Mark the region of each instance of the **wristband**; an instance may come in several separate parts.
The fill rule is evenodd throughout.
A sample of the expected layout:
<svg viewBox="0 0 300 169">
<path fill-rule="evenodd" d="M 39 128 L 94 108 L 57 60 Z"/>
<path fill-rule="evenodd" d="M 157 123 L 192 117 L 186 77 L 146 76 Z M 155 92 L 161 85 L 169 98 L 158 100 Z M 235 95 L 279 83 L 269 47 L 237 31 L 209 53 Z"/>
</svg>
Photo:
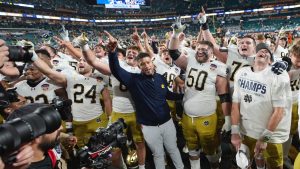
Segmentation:
<svg viewBox="0 0 300 169">
<path fill-rule="evenodd" d="M 231 134 L 240 134 L 240 130 L 239 125 L 231 125 Z"/>
<path fill-rule="evenodd" d="M 259 139 L 260 140 L 264 142 L 268 142 L 271 138 L 273 134 L 273 132 L 267 129 L 265 129 L 262 133 Z"/>
<path fill-rule="evenodd" d="M 33 51 L 33 53 L 31 54 L 33 54 L 31 58 L 31 61 L 34 62 L 39 58 L 37 54 Z"/>
<path fill-rule="evenodd" d="M 231 116 L 230 115 L 226 115 L 225 118 L 225 124 L 227 122 L 231 122 Z M 231 125 L 231 127 L 232 127 L 232 126 Z"/>
<path fill-rule="evenodd" d="M 87 44 L 85 44 L 82 48 L 83 52 L 84 51 L 90 50 L 89 45 Z"/>
</svg>

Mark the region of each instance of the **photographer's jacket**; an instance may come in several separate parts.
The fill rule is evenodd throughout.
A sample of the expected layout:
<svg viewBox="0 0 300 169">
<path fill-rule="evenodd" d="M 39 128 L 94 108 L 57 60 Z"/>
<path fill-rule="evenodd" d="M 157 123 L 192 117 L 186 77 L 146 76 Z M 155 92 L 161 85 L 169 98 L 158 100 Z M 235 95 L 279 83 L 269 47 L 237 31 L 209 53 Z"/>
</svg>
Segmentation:
<svg viewBox="0 0 300 169">
<path fill-rule="evenodd" d="M 109 53 L 109 64 L 112 74 L 123 84 L 127 87 L 131 94 L 136 107 L 136 111 L 137 121 L 140 124 L 153 126 L 160 125 L 170 120 L 170 110 L 168 105 L 165 99 L 174 100 L 178 100 L 182 99 L 183 95 L 181 94 L 176 94 L 169 91 L 167 82 L 163 76 L 156 73 L 152 76 L 147 76 L 143 74 L 137 73 L 130 73 L 120 67 L 118 58 L 116 53 Z"/>
</svg>

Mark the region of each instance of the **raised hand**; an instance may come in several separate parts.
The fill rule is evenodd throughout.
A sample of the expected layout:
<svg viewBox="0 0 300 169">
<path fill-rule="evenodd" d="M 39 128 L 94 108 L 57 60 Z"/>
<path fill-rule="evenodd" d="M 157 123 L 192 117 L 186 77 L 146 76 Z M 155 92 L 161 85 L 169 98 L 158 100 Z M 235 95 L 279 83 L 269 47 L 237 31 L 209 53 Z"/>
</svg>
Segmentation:
<svg viewBox="0 0 300 169">
<path fill-rule="evenodd" d="M 8 55 L 9 57 L 9 48 L 5 45 L 5 41 L 4 41 L 0 39 L 0 67 L 3 67 L 4 63 L 5 62 L 9 60 Z"/>
<path fill-rule="evenodd" d="M 144 27 L 142 34 L 141 35 L 143 39 L 147 39 L 148 37 L 147 33 L 146 32 Z"/>
<path fill-rule="evenodd" d="M 60 35 L 64 41 L 70 41 L 69 36 L 69 31 L 65 29 L 65 27 L 66 26 L 62 25 L 62 33 L 61 31 Z"/>
<path fill-rule="evenodd" d="M 198 18 L 200 24 L 205 24 L 207 21 L 207 19 L 205 11 L 202 5 L 201 9 L 200 13 L 199 13 L 197 18 Z"/>
<path fill-rule="evenodd" d="M 88 39 L 86 33 L 83 32 L 80 36 L 76 37 L 73 41 L 73 46 L 78 46 L 83 48 L 84 46 L 88 44 L 89 40 Z"/>
<path fill-rule="evenodd" d="M 64 40 L 59 38 L 56 36 L 53 37 L 53 39 L 60 45 L 58 46 L 64 47 L 68 47 L 66 46 L 72 45 L 71 42 L 67 41 Z"/>
<path fill-rule="evenodd" d="M 181 21 L 181 17 L 180 16 L 175 19 L 175 23 L 173 23 L 171 27 L 172 27 L 173 31 L 174 36 L 175 35 L 178 35 L 186 29 L 186 25 L 182 25 Z"/>
<path fill-rule="evenodd" d="M 134 27 L 134 32 L 131 37 L 132 37 L 132 38 L 135 43 L 139 43 L 140 41 L 140 35 L 139 37 L 137 29 L 138 28 Z"/>
<path fill-rule="evenodd" d="M 109 41 L 116 41 L 116 40 L 109 32 L 105 30 L 104 33 L 104 34 L 108 37 Z"/>
</svg>

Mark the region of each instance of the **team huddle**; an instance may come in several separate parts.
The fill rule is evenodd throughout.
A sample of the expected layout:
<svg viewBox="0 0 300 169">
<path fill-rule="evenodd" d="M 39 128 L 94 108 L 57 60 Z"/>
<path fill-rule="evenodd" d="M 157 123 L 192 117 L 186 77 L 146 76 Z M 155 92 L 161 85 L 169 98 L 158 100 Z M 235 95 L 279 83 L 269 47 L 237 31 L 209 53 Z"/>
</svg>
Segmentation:
<svg viewBox="0 0 300 169">
<path fill-rule="evenodd" d="M 99 127 L 106 127 L 120 118 L 124 119 L 127 126 L 125 133 L 129 133 L 136 149 L 137 162 L 139 169 L 145 169 L 146 151 L 145 143 L 149 148 L 153 157 L 155 169 L 165 169 L 165 155 L 169 155 L 176 169 L 181 169 L 185 168 L 178 146 L 175 125 L 180 124 L 188 153 L 191 169 L 200 169 L 200 153 L 205 154 L 211 168 L 220 168 L 220 160 L 222 153 L 220 134 L 231 132 L 231 149 L 236 155 L 232 159 L 239 168 L 248 168 L 254 165 L 258 168 L 282 169 L 288 158 L 293 136 L 298 132 L 298 105 L 300 65 L 300 42 L 294 42 L 288 50 L 287 42 L 281 36 L 282 32 L 278 33 L 275 42 L 267 38 L 260 42 L 250 35 L 228 39 L 227 50 L 222 49 L 209 31 L 205 12 L 203 8 L 198 17 L 201 24 L 199 35 L 191 40 L 190 46 L 185 45 L 185 36 L 183 32 L 186 28 L 178 17 L 172 26 L 173 32 L 168 33 L 168 39 L 159 41 L 159 45 L 155 45 L 145 31 L 140 36 L 136 30 L 131 34 L 133 45 L 123 50 L 118 45 L 118 40 L 105 30 L 104 35 L 109 38 L 107 43 L 102 41 L 90 48 L 88 38 L 84 33 L 71 42 L 66 33 L 62 38 L 54 37 L 60 48 L 59 50 L 45 44 L 34 51 L 30 62 L 25 64 L 22 68 L 10 62 L 5 62 L 1 69 L 2 85 L 8 90 L 14 90 L 18 95 L 18 99 L 10 101 L 16 104 L 1 110 L 1 114 L 4 120 L 15 110 L 23 106 L 27 103 L 40 103 L 51 104 L 55 98 L 63 98 L 72 100 L 71 111 L 73 117 L 63 122 L 63 132 L 72 135 L 73 143 L 69 146 L 79 148 L 83 147 Z M 121 150 L 115 149 L 112 156 L 113 166 L 117 168 L 126 168 L 127 161 L 123 159 Z M 300 168 L 300 159 L 299 154 L 295 162 L 295 168 Z M 26 41 L 21 41 L 19 45 L 28 45 L 35 46 Z M 182 107 L 183 111 L 179 112 L 178 106 Z"/>
</svg>

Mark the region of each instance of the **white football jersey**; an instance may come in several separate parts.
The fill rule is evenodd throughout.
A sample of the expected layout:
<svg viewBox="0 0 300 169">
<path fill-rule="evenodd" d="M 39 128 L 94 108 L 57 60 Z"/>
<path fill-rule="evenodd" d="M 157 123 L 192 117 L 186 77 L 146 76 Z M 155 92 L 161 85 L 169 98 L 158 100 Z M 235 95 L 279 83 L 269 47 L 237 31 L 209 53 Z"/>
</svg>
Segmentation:
<svg viewBox="0 0 300 169">
<path fill-rule="evenodd" d="M 111 74 L 110 78 L 112 86 L 113 96 L 112 103 L 112 107 L 114 112 L 123 113 L 131 113 L 135 112 L 135 106 L 130 93 L 126 87 L 122 84 L 112 75 Z M 130 66 L 126 63 L 122 61 L 120 61 L 120 66 L 127 71 L 133 73 L 140 73 L 140 69 L 138 67 L 134 67 Z"/>
<path fill-rule="evenodd" d="M 251 67 L 243 67 L 236 73 L 234 85 L 233 102 L 240 103 L 240 115 L 241 113 L 240 125 L 241 133 L 250 137 L 257 139 L 260 137 L 262 132 L 266 129 L 271 116 L 273 112 L 274 107 L 284 107 L 284 115 L 273 134 L 270 141 L 272 143 L 282 143 L 286 141 L 289 137 L 291 121 L 292 96 L 290 86 L 289 77 L 286 71 L 280 75 L 277 75 L 272 72 L 270 67 L 258 72 L 253 72 Z"/>
<path fill-rule="evenodd" d="M 162 61 L 160 57 L 157 55 L 153 58 L 153 62 L 156 67 L 156 73 L 163 75 L 167 81 L 168 85 L 168 87 L 169 91 L 173 91 L 173 86 L 175 78 L 179 76 L 180 74 L 181 69 L 177 66 L 175 64 L 169 65 L 168 65 Z"/>
<path fill-rule="evenodd" d="M 274 61 L 277 61 L 282 59 L 282 57 L 288 57 L 288 49 L 283 48 L 282 46 L 278 45 L 277 49 L 276 50 L 273 54 L 274 58 Z"/>
<path fill-rule="evenodd" d="M 100 78 L 95 77 L 91 76 L 92 77 L 86 77 L 74 71 L 68 71 L 66 70 L 62 72 L 66 77 L 67 79 L 67 86 L 66 90 L 68 94 L 68 98 L 72 100 L 72 109 L 73 119 L 76 121 L 88 121 L 93 119 L 99 116 L 104 112 L 100 103 L 100 96 L 103 89 L 104 88 L 104 84 Z"/>
<path fill-rule="evenodd" d="M 254 56 L 246 57 L 242 57 L 239 53 L 236 47 L 232 47 L 234 48 L 228 48 L 228 55 L 226 63 L 229 69 L 229 73 L 230 87 L 232 91 L 233 86 L 234 78 L 236 71 L 243 67 L 252 65 L 254 62 Z"/>
<path fill-rule="evenodd" d="M 43 103 L 47 104 L 51 103 L 54 98 L 56 97 L 55 90 L 60 88 L 62 87 L 57 86 L 53 81 L 47 78 L 46 78 L 39 83 L 39 84 L 34 87 L 29 86 L 26 80 L 18 82 L 15 86 L 17 88 L 16 90 L 19 95 L 23 96 L 31 103 Z"/>
<path fill-rule="evenodd" d="M 56 70 L 61 71 L 67 69 L 77 70 L 77 65 L 78 61 L 75 59 L 74 59 L 70 56 L 59 52 L 59 54 L 58 52 L 59 57 L 56 57 L 51 60 L 52 66 L 53 64 L 53 69 Z"/>
<path fill-rule="evenodd" d="M 183 100 L 184 110 L 186 114 L 192 117 L 204 116 L 208 116 L 216 112 L 216 82 L 217 76 L 226 77 L 228 72 L 227 67 L 225 64 L 215 60 L 210 62 L 200 64 L 195 57 L 189 57 L 186 71 L 185 86 L 185 92 Z"/>
</svg>

